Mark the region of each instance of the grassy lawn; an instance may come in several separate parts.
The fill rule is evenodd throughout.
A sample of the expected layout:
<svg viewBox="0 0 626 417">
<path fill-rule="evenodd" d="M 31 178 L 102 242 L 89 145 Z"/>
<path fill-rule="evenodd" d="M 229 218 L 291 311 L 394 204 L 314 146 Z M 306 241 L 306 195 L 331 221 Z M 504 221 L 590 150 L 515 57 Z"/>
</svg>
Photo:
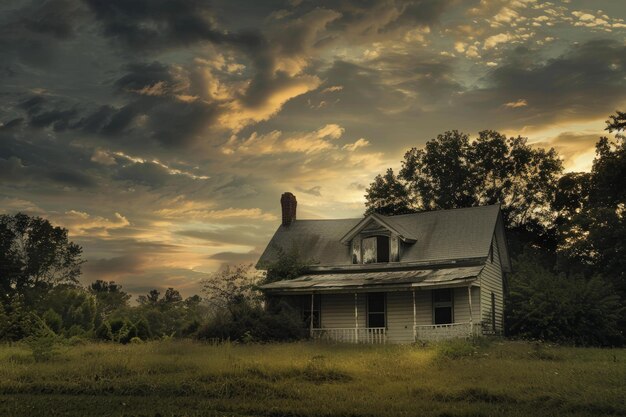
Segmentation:
<svg viewBox="0 0 626 417">
<path fill-rule="evenodd" d="M 258 345 L 230 345 L 210 346 L 185 340 L 134 345 L 92 344 L 62 348 L 57 356 L 47 362 L 36 363 L 25 346 L 0 346 L 0 416 L 395 416 L 559 416 L 626 415 L 626 350 L 544 347 L 522 342 L 495 342 L 474 349 L 460 342 L 434 347 L 400 346 L 361 346 L 306 343 Z"/>
</svg>

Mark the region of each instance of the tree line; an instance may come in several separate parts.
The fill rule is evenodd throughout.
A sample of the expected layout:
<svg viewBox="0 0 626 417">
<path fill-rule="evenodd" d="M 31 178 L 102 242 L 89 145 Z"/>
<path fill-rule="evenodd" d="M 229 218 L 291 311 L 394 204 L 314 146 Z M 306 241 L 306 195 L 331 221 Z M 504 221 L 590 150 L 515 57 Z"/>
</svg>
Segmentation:
<svg viewBox="0 0 626 417">
<path fill-rule="evenodd" d="M 509 137 L 492 130 L 480 131 L 476 138 L 455 130 L 446 132 L 428 141 L 423 148 L 413 148 L 407 151 L 397 174 L 391 169 L 377 176 L 366 190 L 366 213 L 393 215 L 433 210 L 500 204 L 506 228 L 509 247 L 513 260 L 513 272 L 507 279 L 505 306 L 507 335 L 585 345 L 623 345 L 626 331 L 626 148 L 624 133 L 626 126 L 626 113 L 618 111 L 606 121 L 606 131 L 615 136 L 599 138 L 591 171 L 565 173 L 558 152 L 530 146 L 524 137 Z"/>
<path fill-rule="evenodd" d="M 224 268 L 204 280 L 202 294 L 184 298 L 175 288 L 168 288 L 164 292 L 154 289 L 136 298 L 136 303 L 131 304 L 131 296 L 116 282 L 99 280 L 85 286 L 79 283 L 82 260 L 82 248 L 69 240 L 67 229 L 53 226 L 48 220 L 20 213 L 13 215 L 0 215 L 0 341 L 25 341 L 33 345 L 34 352 L 49 354 L 55 343 L 88 340 L 97 340 L 124 343 L 169 338 L 226 339 L 246 341 L 294 340 L 305 336 L 304 328 L 293 313 L 284 306 L 264 307 L 257 285 L 260 278 L 251 264 Z"/>
</svg>

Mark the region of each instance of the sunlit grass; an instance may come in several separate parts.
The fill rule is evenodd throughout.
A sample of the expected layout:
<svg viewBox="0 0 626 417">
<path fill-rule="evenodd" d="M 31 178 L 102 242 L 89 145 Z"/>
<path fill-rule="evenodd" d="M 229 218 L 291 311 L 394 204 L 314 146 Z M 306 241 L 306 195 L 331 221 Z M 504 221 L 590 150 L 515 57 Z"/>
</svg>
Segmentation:
<svg viewBox="0 0 626 417">
<path fill-rule="evenodd" d="M 403 346 L 361 346 L 306 343 L 255 345 L 208 345 L 187 341 L 168 341 L 132 345 L 92 344 L 64 347 L 50 362 L 35 362 L 28 348 L 20 345 L 0 347 L 0 415 L 105 415 L 178 416 L 223 415 L 312 416 L 483 416 L 626 415 L 626 350 L 589 349 L 542 346 L 518 342 L 494 342 L 486 346 L 469 348 L 462 343 L 433 347 Z"/>
</svg>

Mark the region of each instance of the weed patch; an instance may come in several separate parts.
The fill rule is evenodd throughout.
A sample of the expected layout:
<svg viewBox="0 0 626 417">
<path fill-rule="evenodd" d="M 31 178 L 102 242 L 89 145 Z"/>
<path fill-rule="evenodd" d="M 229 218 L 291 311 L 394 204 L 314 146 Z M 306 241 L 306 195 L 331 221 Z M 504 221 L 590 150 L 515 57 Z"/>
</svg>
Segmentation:
<svg viewBox="0 0 626 417">
<path fill-rule="evenodd" d="M 477 347 L 469 341 L 461 339 L 452 340 L 441 342 L 436 346 L 438 359 L 459 359 L 471 357 L 477 355 Z"/>
</svg>

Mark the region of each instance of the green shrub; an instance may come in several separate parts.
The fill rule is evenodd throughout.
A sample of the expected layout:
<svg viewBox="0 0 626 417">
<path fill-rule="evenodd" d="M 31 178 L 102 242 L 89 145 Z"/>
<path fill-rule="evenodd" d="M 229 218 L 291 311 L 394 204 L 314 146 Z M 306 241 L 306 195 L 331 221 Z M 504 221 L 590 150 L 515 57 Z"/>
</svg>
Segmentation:
<svg viewBox="0 0 626 417">
<path fill-rule="evenodd" d="M 568 277 L 563 274 L 556 274 L 540 265 L 528 256 L 522 256 L 514 263 L 514 272 L 510 278 L 510 293 L 506 311 L 509 335 L 530 339 L 587 346 L 591 345 L 610 346 L 623 344 L 623 337 L 619 328 L 619 320 L 624 308 L 608 282 L 597 276 L 589 279 L 582 276 L 572 276 Z"/>
<path fill-rule="evenodd" d="M 230 306 L 229 311 L 221 311 L 215 314 L 205 325 L 200 327 L 196 334 L 197 339 L 208 340 L 214 339 L 238 341 L 245 343 L 254 342 L 283 341 L 292 341 L 304 338 L 307 333 L 299 314 L 284 304 L 280 305 L 269 310 L 265 310 L 259 306 L 253 305 L 246 301 L 240 301 Z"/>
<path fill-rule="evenodd" d="M 58 346 L 59 338 L 46 324 L 43 320 L 39 320 L 38 327 L 34 333 L 25 339 L 27 345 L 31 350 L 32 355 L 36 362 L 47 362 L 53 357 L 58 354 Z"/>
</svg>

